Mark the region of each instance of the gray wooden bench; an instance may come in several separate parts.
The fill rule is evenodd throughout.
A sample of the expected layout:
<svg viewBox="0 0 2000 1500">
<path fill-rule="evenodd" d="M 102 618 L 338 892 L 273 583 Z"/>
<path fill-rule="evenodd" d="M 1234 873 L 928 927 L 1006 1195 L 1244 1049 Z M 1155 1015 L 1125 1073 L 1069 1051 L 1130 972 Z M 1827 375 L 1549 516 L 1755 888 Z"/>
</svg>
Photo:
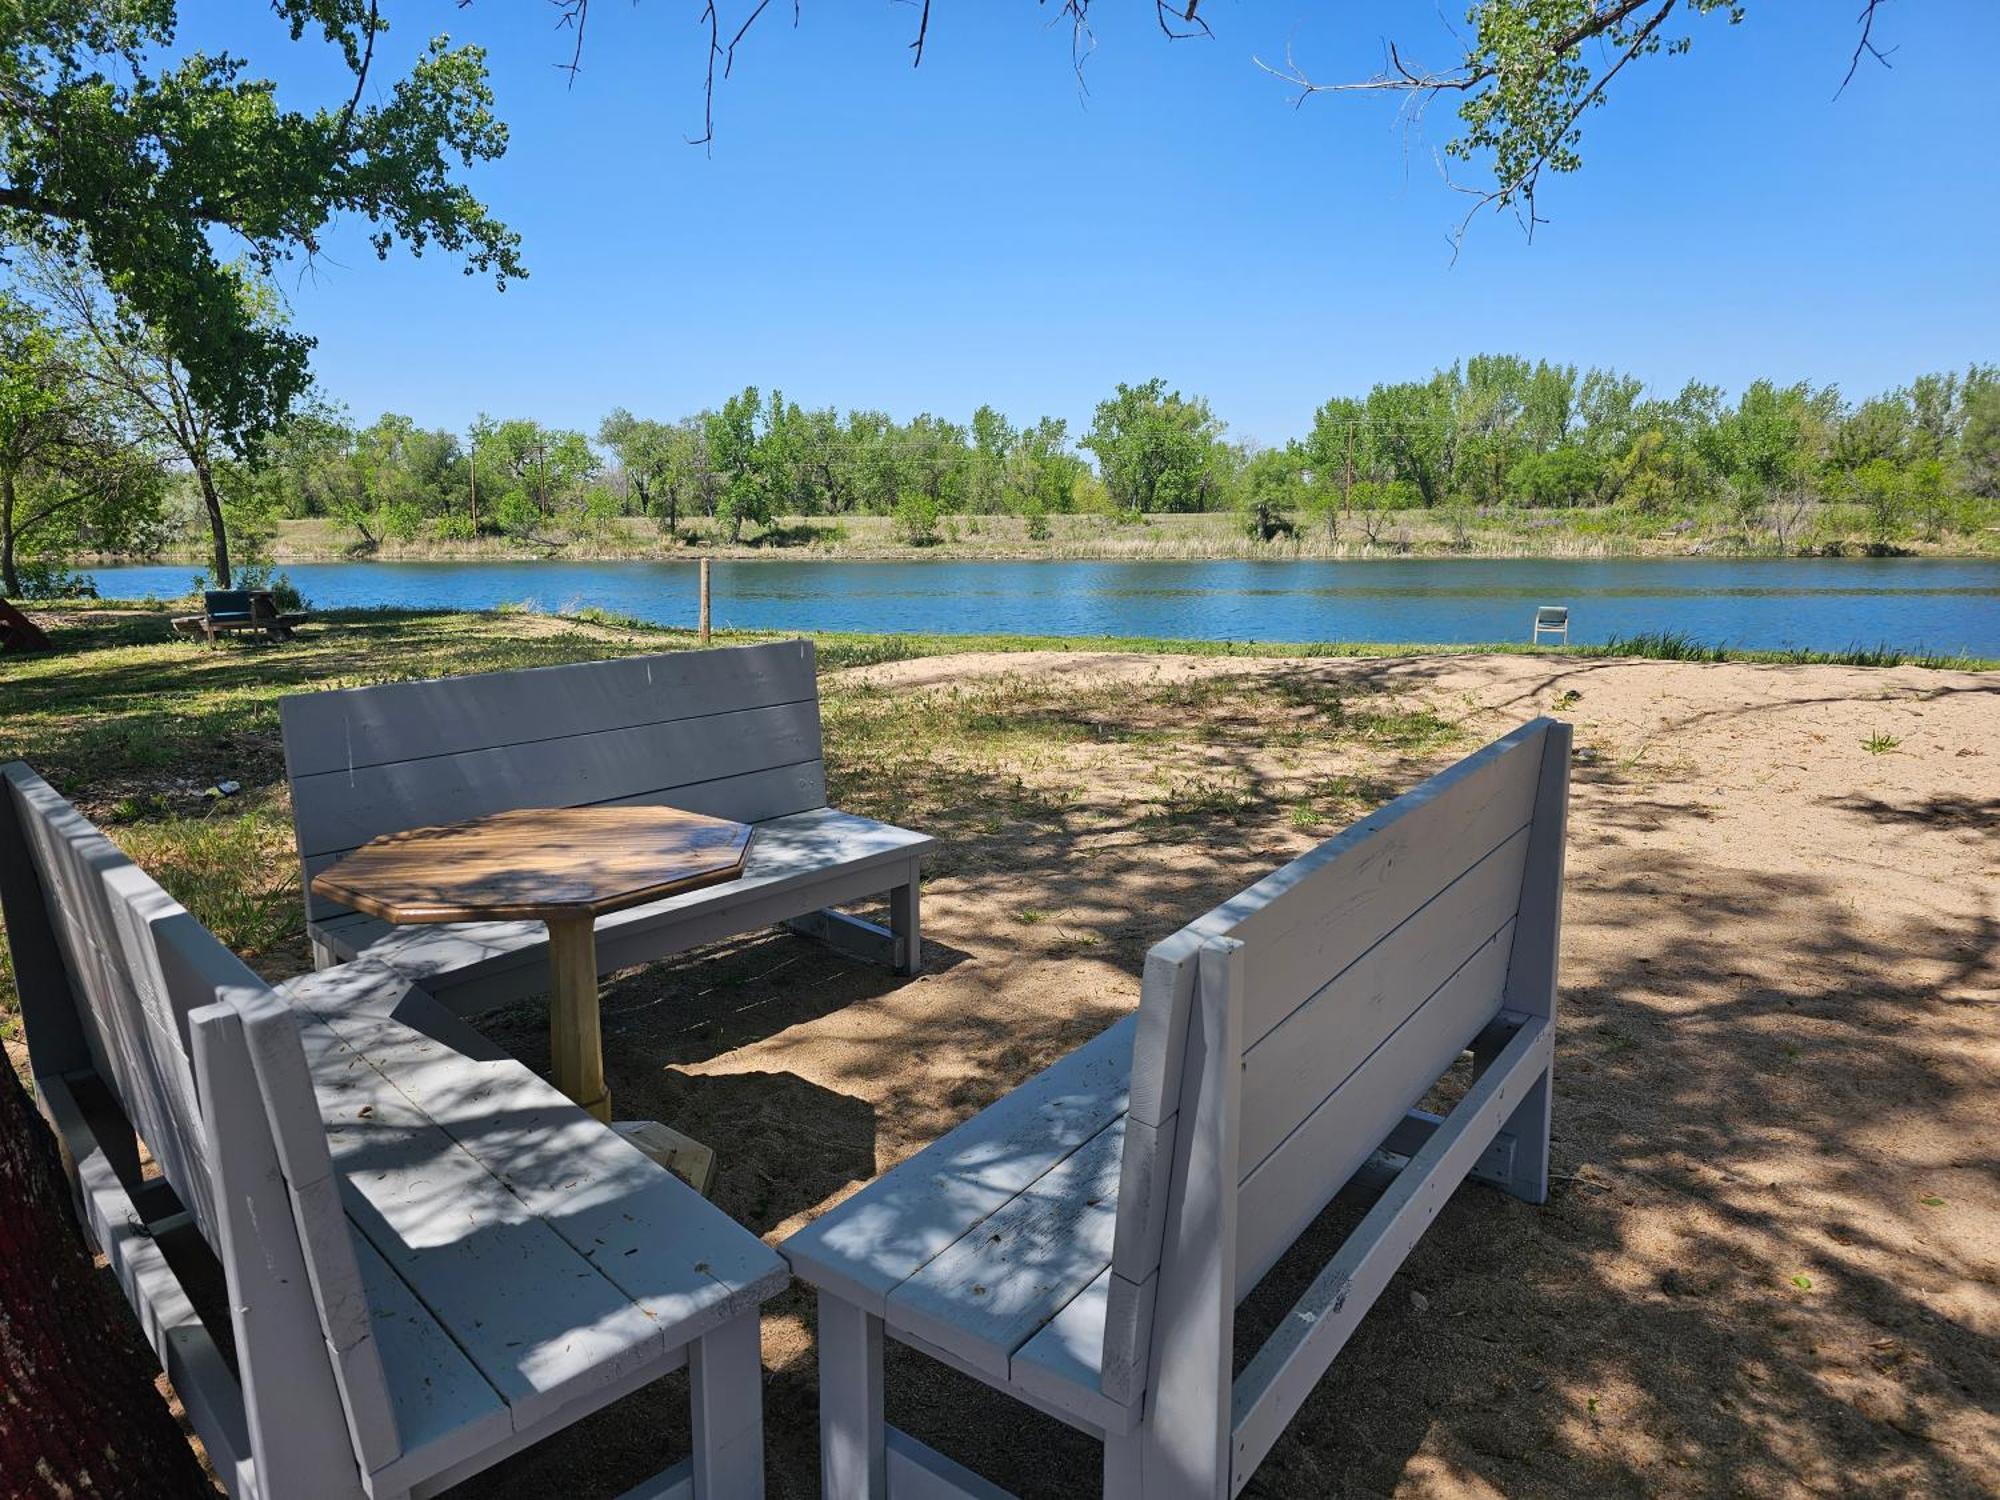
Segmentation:
<svg viewBox="0 0 2000 1500">
<path fill-rule="evenodd" d="M 597 927 L 597 961 L 602 974 L 781 922 L 912 974 L 921 967 L 920 859 L 936 845 L 930 837 L 827 807 L 818 694 L 811 642 L 800 640 L 747 647 L 682 652 L 292 696 L 279 705 L 315 965 L 374 957 L 420 984 L 460 1014 L 541 994 L 548 986 L 547 933 L 540 922 L 514 921 L 393 927 L 310 893 L 311 878 L 341 855 L 380 835 L 516 808 L 622 803 L 663 804 L 756 825 L 756 836 L 743 878 L 608 916 Z M 887 893 L 891 914 L 887 928 L 836 910 L 840 905 Z"/>
<path fill-rule="evenodd" d="M 817 1287 L 824 1493 L 832 1497 L 998 1496 L 993 1485 L 883 1421 L 884 1334 L 1103 1440 L 1105 1494 L 1163 1500 L 1233 1496 L 1241 1489 L 1454 1188 L 1470 1176 L 1532 1202 L 1544 1201 L 1570 729 L 1541 719 L 1478 752 L 1156 945 L 1147 956 L 1138 1011 L 794 1235 L 782 1248 L 797 1276 Z M 1234 1309 L 1337 1193 L 1360 1175 L 1390 1182 L 1283 1322 L 1234 1378 Z M 1468 1047 L 1477 1071 L 1462 1099 L 1442 1118 L 1414 1107 Z"/>
<path fill-rule="evenodd" d="M 0 889 L 39 1104 L 63 1142 L 83 1224 L 112 1267 L 229 1492 L 269 1500 L 432 1495 L 685 1364 L 691 1375 L 695 1453 L 632 1494 L 659 1497 L 760 1495 L 763 1481 L 758 1307 L 790 1280 L 776 1253 L 384 966 L 366 961 L 269 989 L 24 764 L 0 766 Z M 188 1288 L 222 1290 L 208 1324 Z M 141 1141 L 158 1173 L 142 1170 Z"/>
</svg>

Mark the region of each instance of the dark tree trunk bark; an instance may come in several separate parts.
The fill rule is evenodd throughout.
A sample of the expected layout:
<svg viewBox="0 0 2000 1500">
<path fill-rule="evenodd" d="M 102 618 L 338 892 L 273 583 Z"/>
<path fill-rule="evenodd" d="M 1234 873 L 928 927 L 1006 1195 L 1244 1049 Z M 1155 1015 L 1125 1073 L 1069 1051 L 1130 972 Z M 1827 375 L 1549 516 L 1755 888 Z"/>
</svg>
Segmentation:
<svg viewBox="0 0 2000 1500">
<path fill-rule="evenodd" d="M 69 1187 L 58 1162 L 55 1144 L 11 1067 L 0 1061 L 0 1296 L 0 1493 L 7 1497 L 116 1496 L 145 1500 L 216 1496 L 155 1386 L 138 1348 L 129 1312 L 96 1272 L 73 1219 Z"/>
<path fill-rule="evenodd" d="M 16 554 L 15 516 L 17 499 L 14 476 L 11 471 L 0 475 L 0 595 L 17 596 L 21 593 L 17 569 Z"/>
<path fill-rule="evenodd" d="M 212 471 L 206 462 L 197 462 L 194 466 L 206 510 L 212 537 L 212 569 L 217 590 L 231 588 L 232 571 L 229 554 L 226 527 L 221 502 L 213 481 Z"/>
</svg>

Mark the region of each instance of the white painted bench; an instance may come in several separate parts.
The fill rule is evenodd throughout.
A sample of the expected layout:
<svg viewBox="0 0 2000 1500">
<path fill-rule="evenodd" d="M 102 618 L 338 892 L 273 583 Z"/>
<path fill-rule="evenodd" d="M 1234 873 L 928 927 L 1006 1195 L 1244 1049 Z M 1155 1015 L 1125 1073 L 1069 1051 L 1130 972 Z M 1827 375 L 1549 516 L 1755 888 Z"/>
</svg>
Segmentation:
<svg viewBox="0 0 2000 1500">
<path fill-rule="evenodd" d="M 883 1421 L 882 1346 L 886 1334 L 1103 1440 L 1105 1494 L 1154 1500 L 1232 1496 L 1241 1489 L 1452 1190 L 1469 1175 L 1536 1203 L 1544 1200 L 1570 730 L 1540 719 L 1462 761 L 1158 944 L 1147 956 L 1138 1011 L 797 1233 L 782 1247 L 797 1276 L 818 1288 L 822 1460 L 828 1497 L 998 1496 L 994 1486 Z M 1364 1169 L 1394 1178 L 1281 1325 L 1232 1380 L 1235 1308 L 1330 1200 Z M 1414 1107 L 1468 1047 L 1477 1072 L 1462 1100 L 1442 1119 Z"/>
<path fill-rule="evenodd" d="M 388 964 L 461 1014 L 545 993 L 548 983 L 547 932 L 540 922 L 515 921 L 394 927 L 311 893 L 311 878 L 340 856 L 379 835 L 517 808 L 629 803 L 667 805 L 756 825 L 756 837 L 742 878 L 608 916 L 597 924 L 597 959 L 603 974 L 780 922 L 911 974 L 921 968 L 920 859 L 936 845 L 930 837 L 827 807 L 818 695 L 811 642 L 798 640 L 756 646 L 672 653 L 292 696 L 280 701 L 284 748 L 316 967 L 369 956 Z M 838 906 L 887 892 L 891 914 L 888 928 L 842 913 Z"/>
<path fill-rule="evenodd" d="M 776 1253 L 384 966 L 364 961 L 269 989 L 31 770 L 18 762 L 0 767 L 0 890 L 40 1107 L 62 1140 L 84 1226 L 108 1260 L 229 1492 L 266 1500 L 345 1500 L 432 1495 L 684 1365 L 691 1370 L 694 1454 L 632 1493 L 655 1497 L 759 1496 L 763 1482 L 759 1305 L 790 1281 Z M 226 1331 L 206 1323 L 187 1287 L 226 1286 Z M 141 1141 L 158 1173 L 142 1172 Z"/>
</svg>

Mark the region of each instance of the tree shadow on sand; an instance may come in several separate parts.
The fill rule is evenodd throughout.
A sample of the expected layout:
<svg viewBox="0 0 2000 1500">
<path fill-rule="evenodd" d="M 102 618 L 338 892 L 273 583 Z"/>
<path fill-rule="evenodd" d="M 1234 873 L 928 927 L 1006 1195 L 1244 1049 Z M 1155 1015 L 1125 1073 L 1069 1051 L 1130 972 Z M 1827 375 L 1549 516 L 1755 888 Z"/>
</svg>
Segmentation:
<svg viewBox="0 0 2000 1500">
<path fill-rule="evenodd" d="M 2000 1353 L 1988 1313 L 1995 1274 L 1965 1216 L 1999 1167 L 1985 1045 L 2000 968 L 2000 927 L 1991 905 L 1921 920 L 1860 912 L 1834 872 L 1775 874 L 1721 854 L 1662 848 L 1661 830 L 1699 831 L 1714 809 L 1675 788 L 1578 768 L 1568 909 L 1570 946 L 1559 1035 L 1552 1198 L 1535 1208 L 1473 1184 L 1456 1194 L 1248 1487 L 1248 1495 L 1986 1495 L 1993 1491 Z M 619 1113 L 654 1113 L 720 1146 L 725 1166 L 718 1202 L 760 1231 L 817 1208 L 1014 1085 L 1134 1004 L 1144 949 L 1286 857 L 1282 809 L 1267 799 L 1172 819 L 1136 806 L 1117 816 L 1015 777 L 956 765 L 920 824 L 946 844 L 928 920 L 947 966 L 922 981 L 950 1000 L 895 1023 L 906 981 L 779 933 L 703 951 L 606 986 L 606 1030 Z M 890 1419 L 1025 1497 L 1092 1494 L 1099 1480 L 1096 1443 L 922 1357 L 891 1345 Z M 835 1023 L 854 1005 L 883 1010 L 849 1066 L 887 1080 L 921 1073 L 933 1053 L 974 1058 L 974 1075 L 937 1120 L 894 1097 L 878 1108 L 786 1073 L 689 1074 L 680 1070 L 792 1029 Z M 810 1344 L 781 1344 L 765 1388 L 773 1495 L 817 1494 L 816 1375 Z M 1239 1368 L 1372 1199 L 1356 1189 L 1338 1197 L 1238 1312 Z M 637 1475 L 662 1438 L 651 1419 L 588 1423 L 571 1441 Z M 1841 816 L 1973 827 L 1991 810 L 1847 802 L 1822 804 Z M 1398 792 L 1466 747 L 1383 755 L 1374 774 Z M 1036 965 L 1072 974 L 1066 1008 L 1013 1002 Z M 542 1018 L 522 1007 L 495 1033 L 535 1062 Z M 772 1323 L 811 1327 L 812 1301 L 797 1288 L 771 1304 Z M 531 1494 L 537 1472 L 509 1467 L 467 1494 Z M 1331 671 L 1411 681 L 1404 664 L 1337 663 Z M 784 1168 L 728 1175 L 731 1150 Z M 1253 765 L 1226 737 L 1208 748 L 1219 764 Z M 1020 926 L 1021 893 L 1058 919 Z M 669 1423 L 678 1397 L 634 1397 Z M 1538 692 L 1558 691 L 1584 664 L 1564 664 Z"/>
</svg>

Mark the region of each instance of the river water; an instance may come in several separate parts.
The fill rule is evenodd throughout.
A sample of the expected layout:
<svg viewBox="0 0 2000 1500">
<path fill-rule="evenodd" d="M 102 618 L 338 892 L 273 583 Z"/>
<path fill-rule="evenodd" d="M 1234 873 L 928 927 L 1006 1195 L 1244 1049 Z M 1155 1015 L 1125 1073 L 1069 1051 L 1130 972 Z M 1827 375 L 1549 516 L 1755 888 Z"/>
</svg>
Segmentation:
<svg viewBox="0 0 2000 1500">
<path fill-rule="evenodd" d="M 1485 642 L 1526 639 L 1537 604 L 1568 605 L 1574 642 L 1593 643 L 1646 631 L 1678 631 L 1708 643 L 1758 649 L 1874 647 L 2000 657 L 2000 561 L 1931 559 L 1619 560 L 1411 559 L 1407 560 L 1148 562 L 1100 561 L 716 562 L 713 617 L 718 627 L 823 631 L 1005 633 L 1265 641 Z M 388 606 L 487 609 L 506 603 L 557 611 L 592 606 L 661 624 L 692 625 L 698 592 L 694 562 L 307 563 L 284 568 L 314 607 Z M 177 565 L 91 569 L 105 597 L 176 597 L 188 591 L 194 568 Z"/>
</svg>

